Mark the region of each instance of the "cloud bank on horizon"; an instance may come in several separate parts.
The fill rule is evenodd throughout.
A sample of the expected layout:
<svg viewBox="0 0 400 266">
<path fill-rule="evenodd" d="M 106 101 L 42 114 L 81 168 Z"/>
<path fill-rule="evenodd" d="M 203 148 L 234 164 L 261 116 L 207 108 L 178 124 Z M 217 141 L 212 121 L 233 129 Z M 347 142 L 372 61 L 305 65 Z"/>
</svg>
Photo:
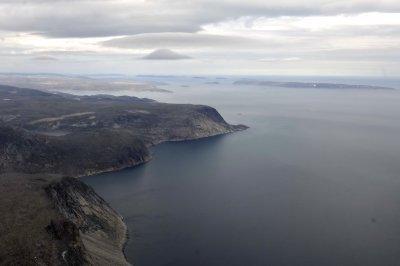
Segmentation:
<svg viewBox="0 0 400 266">
<path fill-rule="evenodd" d="M 299 75 L 353 75 L 400 76 L 395 69 L 400 69 L 400 0 L 373 1 L 369 0 L 287 0 L 275 1 L 251 0 L 247 1 L 231 0 L 191 0 L 30 0 L 1 0 L 0 5 L 0 56 L 2 61 L 0 72 L 12 72 L 53 71 L 65 73 L 98 73 L 117 72 L 129 74 L 153 73 L 158 74 L 276 74 Z M 136 60 L 141 58 L 154 60 Z"/>
</svg>

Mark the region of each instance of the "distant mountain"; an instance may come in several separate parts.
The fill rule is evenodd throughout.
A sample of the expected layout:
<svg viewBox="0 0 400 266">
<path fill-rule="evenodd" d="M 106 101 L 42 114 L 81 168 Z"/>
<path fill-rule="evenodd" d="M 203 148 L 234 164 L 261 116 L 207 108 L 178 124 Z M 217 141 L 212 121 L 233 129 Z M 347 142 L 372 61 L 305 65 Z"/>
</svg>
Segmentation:
<svg viewBox="0 0 400 266">
<path fill-rule="evenodd" d="M 143 59 L 152 60 L 174 60 L 191 59 L 191 57 L 186 55 L 180 54 L 171 50 L 167 49 L 158 49 L 143 57 Z"/>
</svg>

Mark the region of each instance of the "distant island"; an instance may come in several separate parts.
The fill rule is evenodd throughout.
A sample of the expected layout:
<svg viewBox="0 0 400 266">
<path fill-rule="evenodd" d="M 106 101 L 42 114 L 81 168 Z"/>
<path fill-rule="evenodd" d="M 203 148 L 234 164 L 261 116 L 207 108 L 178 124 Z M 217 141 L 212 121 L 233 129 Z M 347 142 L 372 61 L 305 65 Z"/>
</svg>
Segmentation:
<svg viewBox="0 0 400 266">
<path fill-rule="evenodd" d="M 158 85 L 164 85 L 163 83 L 137 80 L 128 78 L 122 75 L 111 74 L 105 75 L 90 75 L 86 76 L 76 75 L 68 75 L 50 74 L 46 73 L 42 74 L 36 74 L 0 73 L 1 84 L 23 88 L 30 88 L 48 91 L 60 91 L 70 93 L 74 93 L 83 92 L 92 94 L 100 92 L 102 93 L 119 92 L 123 91 L 133 93 L 144 92 L 171 93 L 171 91 L 158 87 Z"/>
<path fill-rule="evenodd" d="M 356 89 L 379 90 L 394 90 L 394 88 L 381 86 L 367 85 L 342 84 L 334 83 L 330 83 L 308 82 L 288 82 L 272 81 L 268 81 L 249 79 L 243 79 L 234 82 L 233 84 L 238 85 L 243 85 L 266 86 L 276 87 L 291 88 L 307 88 L 330 89 Z"/>
<path fill-rule="evenodd" d="M 14 265 L 129 265 L 122 252 L 126 239 L 127 229 L 122 217 L 116 212 L 88 186 L 76 178 L 130 167 L 145 163 L 152 158 L 148 147 L 162 142 L 189 140 L 230 133 L 246 129 L 245 125 L 229 125 L 214 108 L 202 105 L 176 104 L 166 104 L 147 99 L 125 96 L 119 97 L 107 95 L 81 96 L 8 86 L 0 86 L 0 193 L 2 197 L 0 205 L 1 216 L 0 221 L 0 264 Z"/>
</svg>

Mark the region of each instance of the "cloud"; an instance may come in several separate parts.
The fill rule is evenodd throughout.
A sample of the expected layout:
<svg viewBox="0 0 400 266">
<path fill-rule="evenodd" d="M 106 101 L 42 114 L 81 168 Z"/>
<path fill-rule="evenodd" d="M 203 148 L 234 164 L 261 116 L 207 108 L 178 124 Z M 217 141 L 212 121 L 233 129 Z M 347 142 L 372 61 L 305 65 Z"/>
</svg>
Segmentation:
<svg viewBox="0 0 400 266">
<path fill-rule="evenodd" d="M 58 61 L 58 59 L 54 57 L 50 56 L 35 56 L 37 57 L 33 57 L 32 60 L 41 61 Z"/>
<path fill-rule="evenodd" d="M 369 12 L 400 12 L 400 2 L 396 0 L 353 0 L 343 1 L 321 0 L 286 0 L 276 1 L 254 0 L 250 1 L 228 0 L 213 1 L 209 0 L 168 0 L 131 1 L 117 0 L 113 1 L 101 0 L 90 1 L 86 0 L 78 0 L 70 1 L 64 0 L 14 1 L 6 0 L 0 2 L 0 30 L 5 30 L 19 32 L 32 32 L 53 37 L 96 37 L 129 35 L 145 33 L 172 32 L 184 32 L 193 33 L 201 30 L 203 25 L 220 22 L 247 16 L 262 16 L 270 18 L 284 16 L 309 16 L 347 14 L 353 14 Z"/>
<path fill-rule="evenodd" d="M 2 59 L 2 68 L 25 69 L 30 66 L 53 70 L 57 68 L 80 72 L 90 69 L 89 64 L 99 69 L 113 69 L 115 63 L 130 69 L 144 69 L 145 64 L 150 71 L 163 67 L 168 71 L 172 70 L 185 72 L 191 67 L 213 71 L 224 71 L 220 66 L 255 70 L 277 65 L 299 66 L 298 71 L 312 71 L 322 64 L 328 67 L 330 62 L 333 68 L 345 64 L 354 68 L 368 66 L 373 69 L 379 64 L 397 69 L 400 46 L 400 0 L 284 0 L 276 1 L 254 0 L 99 0 L 0 0 L 0 55 Z M 149 60 L 130 60 L 154 51 L 143 59 L 164 60 L 155 64 Z M 60 62 L 39 65 L 37 61 L 54 61 L 61 58 Z M 197 60 L 173 61 L 179 59 L 187 59 L 186 53 L 192 56 Z M 159 49 L 165 47 L 172 50 Z"/>
<path fill-rule="evenodd" d="M 186 55 L 180 54 L 168 49 L 158 49 L 143 57 L 142 59 L 151 60 L 178 60 L 191 59 L 192 57 Z"/>
<path fill-rule="evenodd" d="M 292 57 L 278 58 L 270 57 L 268 58 L 263 58 L 258 61 L 265 62 L 273 62 L 290 61 L 298 61 L 302 59 L 298 57 Z"/>
<path fill-rule="evenodd" d="M 174 33 L 169 32 L 165 33 L 156 33 L 142 34 L 108 40 L 101 44 L 105 46 L 128 49 L 153 49 L 159 47 L 166 47 L 184 49 L 188 49 L 199 48 L 203 49 L 208 48 L 219 48 L 223 49 L 230 48 L 241 48 L 246 47 L 250 48 L 255 47 L 265 47 L 275 45 L 277 44 L 273 42 L 265 42 L 265 41 L 237 36 L 211 34 L 193 33 Z"/>
</svg>

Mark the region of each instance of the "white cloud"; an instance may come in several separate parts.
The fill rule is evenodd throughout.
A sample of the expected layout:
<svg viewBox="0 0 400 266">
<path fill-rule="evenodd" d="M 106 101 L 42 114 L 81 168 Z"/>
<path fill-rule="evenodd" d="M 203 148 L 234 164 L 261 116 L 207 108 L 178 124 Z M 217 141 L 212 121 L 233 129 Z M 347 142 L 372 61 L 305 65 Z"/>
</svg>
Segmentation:
<svg viewBox="0 0 400 266">
<path fill-rule="evenodd" d="M 175 52 L 157 51 L 149 57 L 177 59 L 187 53 L 197 59 L 176 63 L 164 60 L 165 71 L 204 71 L 214 72 L 223 70 L 222 64 L 234 71 L 265 71 L 270 64 L 283 67 L 279 71 L 295 69 L 300 73 L 326 70 L 330 66 L 338 69 L 326 72 L 342 71 L 348 74 L 340 64 L 352 65 L 354 74 L 357 67 L 368 70 L 361 73 L 371 73 L 373 68 L 379 74 L 379 68 L 399 65 L 400 35 L 400 0 L 373 0 L 284 0 L 276 1 L 254 0 L 245 1 L 233 0 L 167 0 L 39 0 L 35 1 L 17 0 L 2 0 L 0 4 L 0 54 L 2 62 L 1 70 L 6 71 L 10 67 L 23 70 L 33 64 L 32 58 L 54 57 L 60 60 L 40 66 L 52 68 L 46 71 L 73 69 L 77 72 L 86 70 L 87 64 L 95 62 L 91 69 L 98 72 L 114 63 L 124 65 L 133 71 L 146 69 L 136 65 L 154 65 L 150 60 L 131 60 L 144 56 L 152 51 L 167 47 Z M 183 69 L 176 67 L 185 65 Z M 175 68 L 167 66 L 174 64 Z"/>
</svg>

